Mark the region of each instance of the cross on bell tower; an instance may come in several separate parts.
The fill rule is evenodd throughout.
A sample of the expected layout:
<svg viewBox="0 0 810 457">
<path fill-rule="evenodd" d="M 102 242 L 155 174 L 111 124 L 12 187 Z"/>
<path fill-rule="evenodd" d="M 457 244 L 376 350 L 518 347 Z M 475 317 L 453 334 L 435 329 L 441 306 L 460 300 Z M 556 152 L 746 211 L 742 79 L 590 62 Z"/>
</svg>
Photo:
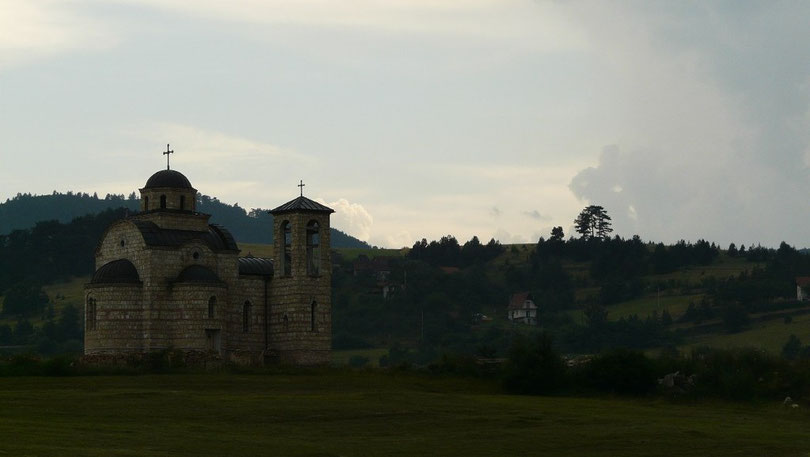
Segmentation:
<svg viewBox="0 0 810 457">
<path fill-rule="evenodd" d="M 305 185 L 301 179 L 299 183 L 299 184 L 296 186 L 300 188 L 300 196 L 303 196 L 303 187 L 305 187 Z"/>
<path fill-rule="evenodd" d="M 174 151 L 169 149 L 169 144 L 167 144 L 167 150 L 161 154 L 166 155 L 167 159 L 167 170 L 171 169 L 170 168 L 169 161 L 169 154 L 174 153 Z"/>
</svg>

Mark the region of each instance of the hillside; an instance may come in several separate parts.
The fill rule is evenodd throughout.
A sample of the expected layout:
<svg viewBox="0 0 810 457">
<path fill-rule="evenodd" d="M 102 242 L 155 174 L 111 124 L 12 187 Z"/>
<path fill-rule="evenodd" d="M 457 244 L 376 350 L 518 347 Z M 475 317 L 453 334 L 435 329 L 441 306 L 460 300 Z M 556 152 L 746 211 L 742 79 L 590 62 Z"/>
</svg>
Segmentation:
<svg viewBox="0 0 810 457">
<path fill-rule="evenodd" d="M 40 195 L 20 194 L 0 205 L 0 235 L 8 234 L 15 230 L 32 228 L 37 222 L 55 220 L 63 223 L 67 223 L 78 217 L 90 214 L 97 214 L 107 209 L 125 208 L 131 213 L 137 212 L 140 207 L 140 201 L 133 192 L 127 198 L 123 195 L 108 195 L 103 198 L 93 195 L 69 192 L 64 194 L 54 192 L 50 195 Z M 228 205 L 213 197 L 197 194 L 197 211 L 211 215 L 211 222 L 225 226 L 239 242 L 272 244 L 273 240 L 272 230 L 273 218 L 265 209 L 253 209 L 249 212 L 237 205 Z M 332 227 L 331 234 L 333 247 L 369 248 L 368 244 Z"/>
<path fill-rule="evenodd" d="M 810 303 L 796 301 L 793 279 L 810 271 L 810 257 L 784 245 L 777 250 L 756 248 L 734 253 L 710 245 L 682 243 L 670 246 L 617 239 L 590 244 L 573 239 L 556 246 L 543 242 L 533 245 L 502 245 L 493 241 L 485 245 L 472 240 L 462 246 L 450 238 L 430 243 L 419 243 L 409 250 L 335 248 L 333 258 L 332 328 L 336 362 L 361 361 L 376 365 L 384 354 L 390 364 L 408 360 L 422 365 L 449 353 L 497 357 L 505 355 L 514 336 L 544 331 L 553 337 L 557 349 L 566 354 L 592 353 L 620 346 L 651 351 L 679 349 L 688 351 L 706 345 L 721 348 L 756 347 L 778 355 L 791 334 L 810 344 Z M 56 313 L 68 305 L 82 309 L 82 286 L 90 273 L 70 272 L 51 255 L 53 263 L 33 262 L 34 273 L 50 272 L 43 290 Z M 506 318 L 510 295 L 529 291 L 539 307 L 538 327 L 512 323 Z M 4 258 L 47 258 L 48 243 L 21 239 L 21 249 Z M 239 243 L 244 255 L 273 257 L 271 244 Z M 50 225 L 40 225 L 34 239 L 49 240 Z M 36 313 L 28 317 L 35 327 L 45 324 L 45 318 Z M 3 321 L 13 328 L 18 318 L 9 314 Z M 28 271 L 12 264 L 8 267 L 14 275 Z M 69 231 L 77 237 L 86 233 L 78 227 Z M 40 246 L 44 251 L 31 251 L 32 246 Z M 90 242 L 79 237 L 75 244 Z"/>
</svg>

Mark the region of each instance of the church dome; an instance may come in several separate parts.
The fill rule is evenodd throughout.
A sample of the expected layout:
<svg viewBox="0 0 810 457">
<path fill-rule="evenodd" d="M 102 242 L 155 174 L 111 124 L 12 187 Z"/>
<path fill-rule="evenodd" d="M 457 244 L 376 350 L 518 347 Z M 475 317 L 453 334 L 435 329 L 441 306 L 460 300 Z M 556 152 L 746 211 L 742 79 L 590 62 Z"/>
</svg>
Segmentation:
<svg viewBox="0 0 810 457">
<path fill-rule="evenodd" d="M 190 181 L 181 173 L 175 170 L 161 170 L 150 177 L 146 184 L 145 189 L 163 187 L 192 189 Z"/>
<path fill-rule="evenodd" d="M 140 283 L 139 275 L 135 266 L 129 260 L 123 259 L 119 259 L 108 263 L 99 268 L 94 274 L 90 284 L 131 283 Z"/>
<path fill-rule="evenodd" d="M 221 282 L 217 275 L 211 270 L 205 267 L 198 265 L 193 265 L 184 269 L 179 275 L 177 279 L 178 282 L 202 282 L 217 283 Z"/>
</svg>

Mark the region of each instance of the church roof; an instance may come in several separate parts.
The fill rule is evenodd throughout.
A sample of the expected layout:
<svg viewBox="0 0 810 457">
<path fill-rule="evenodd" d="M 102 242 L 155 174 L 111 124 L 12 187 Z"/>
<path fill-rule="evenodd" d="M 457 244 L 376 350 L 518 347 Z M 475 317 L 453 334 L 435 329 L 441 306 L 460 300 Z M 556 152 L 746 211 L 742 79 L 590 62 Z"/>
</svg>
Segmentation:
<svg viewBox="0 0 810 457">
<path fill-rule="evenodd" d="M 181 173 L 175 170 L 161 170 L 152 175 L 148 180 L 144 188 L 146 189 L 150 188 L 167 187 L 176 188 L 193 189 L 193 188 L 189 180 Z"/>
<path fill-rule="evenodd" d="M 210 269 L 200 265 L 191 265 L 183 270 L 177 277 L 177 282 L 200 282 L 219 283 L 221 282 L 217 275 Z"/>
<path fill-rule="evenodd" d="M 150 221 L 132 220 L 131 222 L 138 228 L 147 246 L 154 246 L 177 247 L 192 241 L 199 241 L 205 244 L 213 251 L 234 251 L 239 250 L 237 245 L 231 234 L 222 226 L 211 224 L 208 231 L 204 232 L 186 230 L 166 229 L 161 228 L 155 223 Z"/>
<path fill-rule="evenodd" d="M 139 275 L 135 266 L 128 259 L 120 259 L 108 263 L 99 268 L 92 277 L 91 284 L 127 283 L 140 283 Z"/>
<path fill-rule="evenodd" d="M 333 213 L 334 210 L 303 196 L 299 196 L 299 197 L 268 212 L 272 214 L 277 214 L 296 211 L 319 212 Z"/>
<path fill-rule="evenodd" d="M 239 273 L 241 275 L 249 275 L 272 276 L 274 272 L 273 262 L 271 259 L 261 258 L 249 256 L 250 257 L 243 257 L 238 259 Z"/>
</svg>

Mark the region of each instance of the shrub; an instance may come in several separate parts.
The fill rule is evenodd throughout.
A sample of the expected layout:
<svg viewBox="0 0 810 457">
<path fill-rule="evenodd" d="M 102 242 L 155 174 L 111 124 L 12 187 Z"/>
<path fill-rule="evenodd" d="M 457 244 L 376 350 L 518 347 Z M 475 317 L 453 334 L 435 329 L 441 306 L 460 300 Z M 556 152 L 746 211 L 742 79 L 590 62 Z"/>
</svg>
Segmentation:
<svg viewBox="0 0 810 457">
<path fill-rule="evenodd" d="M 551 338 L 546 333 L 541 333 L 532 339 L 521 336 L 516 337 L 509 351 L 508 359 L 504 369 L 503 385 L 506 390 L 510 392 L 525 394 L 541 394 L 552 393 L 559 390 L 565 383 L 566 377 L 566 367 L 561 357 L 553 350 Z"/>
<path fill-rule="evenodd" d="M 355 355 L 350 357 L 348 361 L 348 366 L 355 368 L 361 368 L 365 366 L 369 363 L 370 359 L 367 357 L 360 355 Z"/>
<path fill-rule="evenodd" d="M 615 349 L 596 356 L 585 368 L 587 382 L 592 387 L 601 391 L 625 395 L 642 395 L 650 392 L 656 387 L 656 379 L 654 365 L 642 352 L 625 349 Z"/>
</svg>

